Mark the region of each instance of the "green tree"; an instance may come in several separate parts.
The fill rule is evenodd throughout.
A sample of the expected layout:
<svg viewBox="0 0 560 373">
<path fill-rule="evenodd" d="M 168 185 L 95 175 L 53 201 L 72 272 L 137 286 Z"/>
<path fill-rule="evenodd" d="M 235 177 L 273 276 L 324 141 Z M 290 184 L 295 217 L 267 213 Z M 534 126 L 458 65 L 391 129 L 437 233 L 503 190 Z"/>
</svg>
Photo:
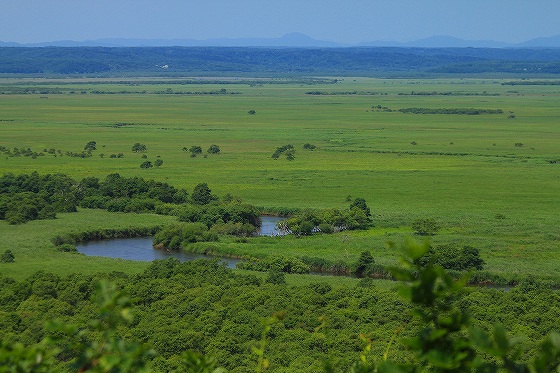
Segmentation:
<svg viewBox="0 0 560 373">
<path fill-rule="evenodd" d="M 366 277 L 373 272 L 373 266 L 375 262 L 373 257 L 369 251 L 363 251 L 360 256 L 357 262 L 355 263 L 353 273 L 358 277 Z"/>
<path fill-rule="evenodd" d="M 220 153 L 220 149 L 218 145 L 213 144 L 208 148 L 207 152 L 211 154 L 216 154 Z"/>
<path fill-rule="evenodd" d="M 365 199 L 361 198 L 355 198 L 352 202 L 349 207 L 350 209 L 354 208 L 358 208 L 362 210 L 366 215 L 369 219 L 371 217 L 371 213 L 370 209 L 367 205 Z"/>
<path fill-rule="evenodd" d="M 90 141 L 85 145 L 84 150 L 89 151 L 95 151 L 96 149 L 96 141 Z"/>
<path fill-rule="evenodd" d="M 149 168 L 153 167 L 153 164 L 149 161 L 144 161 L 140 166 L 140 168 L 146 169 Z"/>
<path fill-rule="evenodd" d="M 2 255 L 0 259 L 1 262 L 6 263 L 11 263 L 15 261 L 15 257 L 11 250 L 6 250 Z"/>
<path fill-rule="evenodd" d="M 132 151 L 137 152 L 145 152 L 147 149 L 146 145 L 136 142 L 132 147 Z"/>
<path fill-rule="evenodd" d="M 303 149 L 310 150 L 315 150 L 316 148 L 316 146 L 312 144 L 308 143 L 307 143 L 303 145 Z"/>
<path fill-rule="evenodd" d="M 216 199 L 216 197 L 212 195 L 211 191 L 207 183 L 198 183 L 195 187 L 191 196 L 191 200 L 196 204 L 201 205 L 205 205 Z"/>
<path fill-rule="evenodd" d="M 285 278 L 285 273 L 277 269 L 272 269 L 268 271 L 268 274 L 265 280 L 266 283 L 270 283 L 279 285 L 280 284 L 284 284 L 286 283 Z"/>
<path fill-rule="evenodd" d="M 155 160 L 154 165 L 155 167 L 159 167 L 164 163 L 163 160 L 158 158 L 158 159 Z"/>
<path fill-rule="evenodd" d="M 191 156 L 195 156 L 202 153 L 202 148 L 199 146 L 191 146 L 189 149 L 190 154 L 191 152 Z"/>
<path fill-rule="evenodd" d="M 434 235 L 439 231 L 440 227 L 438 223 L 433 219 L 428 218 L 424 219 L 416 219 L 412 224 L 412 228 L 416 234 L 426 236 L 430 236 Z"/>
</svg>

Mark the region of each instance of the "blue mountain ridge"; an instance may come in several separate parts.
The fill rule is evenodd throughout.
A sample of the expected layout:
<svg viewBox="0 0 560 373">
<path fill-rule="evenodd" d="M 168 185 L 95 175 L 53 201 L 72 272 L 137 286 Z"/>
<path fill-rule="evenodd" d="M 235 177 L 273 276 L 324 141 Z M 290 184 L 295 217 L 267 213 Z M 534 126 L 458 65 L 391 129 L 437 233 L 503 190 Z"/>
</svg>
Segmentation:
<svg viewBox="0 0 560 373">
<path fill-rule="evenodd" d="M 299 48 L 318 47 L 322 48 L 337 47 L 410 47 L 433 48 L 463 48 L 467 47 L 482 48 L 560 48 L 560 35 L 536 38 L 519 43 L 509 43 L 491 40 L 466 40 L 452 36 L 438 35 L 407 42 L 385 41 L 379 40 L 350 44 L 339 43 L 331 41 L 314 39 L 302 33 L 295 32 L 286 34 L 278 38 L 218 38 L 202 40 L 192 39 L 144 39 L 122 38 L 110 38 L 80 41 L 63 40 L 35 43 L 20 43 L 0 41 L 0 47 L 45 47 L 49 46 L 70 47 L 98 46 L 103 47 L 158 47 L 162 46 L 209 47 L 286 47 Z"/>
</svg>

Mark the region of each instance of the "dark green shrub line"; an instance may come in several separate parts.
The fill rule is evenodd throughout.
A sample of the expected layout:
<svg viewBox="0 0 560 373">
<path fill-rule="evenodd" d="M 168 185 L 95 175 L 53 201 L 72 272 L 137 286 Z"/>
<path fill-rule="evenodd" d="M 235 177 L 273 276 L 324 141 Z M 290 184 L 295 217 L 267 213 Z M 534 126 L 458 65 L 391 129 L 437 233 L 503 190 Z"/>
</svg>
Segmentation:
<svg viewBox="0 0 560 373">
<path fill-rule="evenodd" d="M 295 149 L 293 145 L 289 144 L 285 145 L 277 148 L 273 154 L 272 153 L 272 158 L 276 160 L 276 159 L 280 158 L 281 155 L 285 155 L 287 160 L 294 160 L 295 158 Z"/>
<path fill-rule="evenodd" d="M 514 81 L 504 82 L 500 84 L 503 85 L 508 85 L 512 86 L 519 85 L 540 85 L 538 86 L 547 85 L 560 85 L 560 81 L 545 81 L 525 80 L 521 80 L 519 81 Z"/>
<path fill-rule="evenodd" d="M 370 209 L 363 198 L 355 198 L 351 203 L 348 209 L 344 210 L 333 209 L 311 210 L 303 210 L 292 215 L 287 219 L 282 221 L 277 224 L 278 229 L 287 234 L 293 234 L 296 236 L 307 236 L 316 233 L 328 234 L 345 230 L 367 229 L 371 224 L 371 213 Z"/>
<path fill-rule="evenodd" d="M 11 224 L 19 224 L 31 220 L 56 218 L 56 212 L 76 212 L 78 206 L 85 208 L 105 209 L 111 212 L 132 212 L 139 213 L 154 212 L 159 214 L 176 215 L 185 221 L 191 221 L 186 211 L 197 211 L 197 221 L 202 218 L 209 227 L 214 224 L 231 222 L 253 225 L 253 230 L 260 226 L 260 218 L 257 210 L 253 207 L 242 203 L 237 199 L 227 195 L 221 202 L 213 193 L 205 182 L 196 185 L 191 195 L 184 189 L 178 189 L 168 184 L 138 177 L 126 178 L 116 174 L 110 174 L 103 181 L 93 177 L 85 178 L 78 182 L 63 174 L 43 175 L 34 172 L 29 175 L 20 175 L 6 174 L 0 177 L 0 220 L 6 220 Z"/>
<path fill-rule="evenodd" d="M 115 228 L 109 228 L 63 234 L 54 236 L 51 241 L 55 246 L 59 247 L 65 245 L 74 245 L 79 242 L 84 242 L 94 240 L 117 238 L 127 238 L 152 236 L 161 231 L 163 227 L 159 225 L 157 225 L 150 227 L 137 227 Z"/>
<path fill-rule="evenodd" d="M 464 108 L 441 108 L 437 109 L 429 108 L 403 108 L 397 110 L 402 113 L 421 114 L 435 114 L 458 115 L 472 115 L 495 114 L 503 114 L 503 109 L 486 109 Z"/>
</svg>

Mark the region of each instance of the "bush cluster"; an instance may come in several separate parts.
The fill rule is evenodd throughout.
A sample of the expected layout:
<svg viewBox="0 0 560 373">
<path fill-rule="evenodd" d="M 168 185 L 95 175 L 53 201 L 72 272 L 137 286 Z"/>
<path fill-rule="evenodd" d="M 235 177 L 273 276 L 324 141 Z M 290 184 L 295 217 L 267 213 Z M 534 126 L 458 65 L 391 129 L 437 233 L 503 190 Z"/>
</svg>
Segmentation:
<svg viewBox="0 0 560 373">
<path fill-rule="evenodd" d="M 78 200 L 74 192 L 74 181 L 65 175 L 59 174 L 49 174 L 41 176 L 36 171 L 29 175 L 22 175 L 6 174 L 0 177 L 0 220 L 5 220 L 11 224 L 20 224 L 31 220 L 42 219 L 50 219 L 55 218 L 57 212 L 75 212 Z"/>
<path fill-rule="evenodd" d="M 305 210 L 299 212 L 287 219 L 278 223 L 278 227 L 281 231 L 298 236 L 304 236 L 319 232 L 327 234 L 344 230 L 366 229 L 371 223 L 371 212 L 364 199 L 360 198 L 356 198 L 350 205 L 348 209 L 342 210 L 334 209 L 312 210 Z"/>
</svg>

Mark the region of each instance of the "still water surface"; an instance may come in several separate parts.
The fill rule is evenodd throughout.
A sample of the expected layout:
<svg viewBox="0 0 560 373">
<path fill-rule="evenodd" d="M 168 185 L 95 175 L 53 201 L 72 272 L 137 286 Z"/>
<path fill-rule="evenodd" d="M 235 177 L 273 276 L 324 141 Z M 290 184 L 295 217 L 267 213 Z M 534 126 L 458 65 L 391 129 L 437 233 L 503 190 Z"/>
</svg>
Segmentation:
<svg viewBox="0 0 560 373">
<path fill-rule="evenodd" d="M 98 256 L 114 258 L 119 258 L 128 260 L 151 261 L 158 259 L 166 259 L 173 257 L 182 262 L 189 261 L 202 258 L 207 259 L 213 259 L 214 257 L 202 254 L 189 253 L 181 251 L 177 251 L 155 250 L 152 245 L 153 237 L 142 237 L 136 238 L 110 239 L 86 242 L 77 244 L 77 251 L 88 256 Z M 280 235 L 281 233 L 275 229 L 276 223 L 284 219 L 283 218 L 263 216 L 261 228 L 259 234 L 265 236 L 269 236 Z M 226 263 L 229 268 L 235 268 L 235 265 L 241 260 L 229 258 L 220 258 L 221 261 Z"/>
</svg>

